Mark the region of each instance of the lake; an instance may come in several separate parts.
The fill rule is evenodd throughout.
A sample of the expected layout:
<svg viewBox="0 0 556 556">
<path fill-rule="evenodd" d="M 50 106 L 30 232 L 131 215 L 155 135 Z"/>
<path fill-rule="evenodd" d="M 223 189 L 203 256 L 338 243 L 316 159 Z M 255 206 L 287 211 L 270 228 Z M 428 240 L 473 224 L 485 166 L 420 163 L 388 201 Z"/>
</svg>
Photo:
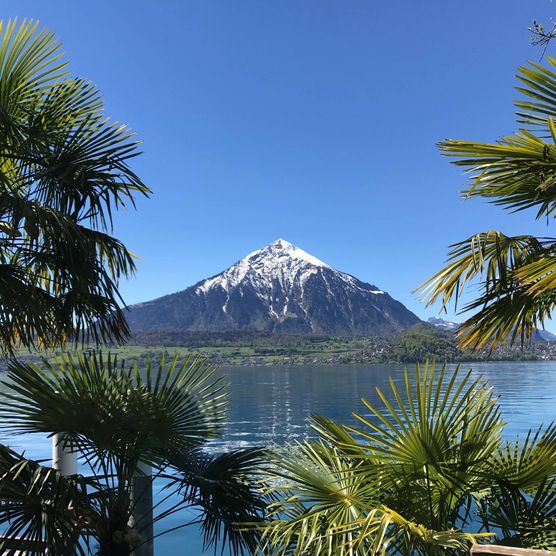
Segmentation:
<svg viewBox="0 0 556 556">
<path fill-rule="evenodd" d="M 374 387 L 387 388 L 390 375 L 397 383 L 403 379 L 403 365 L 338 365 L 334 366 L 298 366 L 232 367 L 223 369 L 231 384 L 231 399 L 228 425 L 220 440 L 210 448 L 217 451 L 248 446 L 265 446 L 305 437 L 310 433 L 306 419 L 313 413 L 319 413 L 343 423 L 356 423 L 351 414 L 354 410 L 365 412 L 360 398 L 365 398 L 372 402 L 379 402 Z M 499 397 L 504 419 L 508 422 L 504 433 L 508 438 L 526 434 L 529 428 L 553 421 L 556 417 L 556 361 L 531 362 L 463 363 L 462 369 L 472 369 L 474 375 L 482 375 L 494 388 Z M 198 534 L 192 527 L 158 538 L 155 546 L 157 555 L 173 554 L 178 546 L 187 545 L 187 553 L 191 556 L 204 555 Z M 45 458 L 50 457 L 50 443 L 46 438 L 26 436 L 13 439 L 10 444 L 25 450 L 28 457 Z M 178 515 L 165 521 L 165 529 L 178 524 Z"/>
</svg>

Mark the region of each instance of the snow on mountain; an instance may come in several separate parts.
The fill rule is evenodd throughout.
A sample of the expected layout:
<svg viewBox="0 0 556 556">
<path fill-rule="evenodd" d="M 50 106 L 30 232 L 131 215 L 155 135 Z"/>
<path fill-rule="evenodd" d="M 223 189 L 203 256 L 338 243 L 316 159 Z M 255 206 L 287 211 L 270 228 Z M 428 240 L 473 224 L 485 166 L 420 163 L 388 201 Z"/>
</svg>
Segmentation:
<svg viewBox="0 0 556 556">
<path fill-rule="evenodd" d="M 214 277 L 201 282 L 197 287 L 197 293 L 207 293 L 211 288 L 220 287 L 228 292 L 243 281 L 247 281 L 254 286 L 264 291 L 272 290 L 272 283 L 277 280 L 284 288 L 291 288 L 295 279 L 302 286 L 307 278 L 316 272 L 318 268 L 331 268 L 330 266 L 281 238 L 261 249 L 254 251 L 222 273 Z"/>
<path fill-rule="evenodd" d="M 444 319 L 436 317 L 431 317 L 426 321 L 430 324 L 445 331 L 456 332 L 460 325 L 461 324 L 456 322 L 448 321 Z"/>
<path fill-rule="evenodd" d="M 221 331 L 240 330 L 285 333 L 312 333 L 345 335 L 374 335 L 391 336 L 420 321 L 416 316 L 382 290 L 336 269 L 281 238 L 265 247 L 251 253 L 220 274 L 202 281 L 180 292 L 131 307 L 128 319 L 132 330 L 150 331 L 154 330 Z"/>
<path fill-rule="evenodd" d="M 267 246 L 251 253 L 224 272 L 214 277 L 201 282 L 196 289 L 197 293 L 207 294 L 212 288 L 221 288 L 227 292 L 238 286 L 243 282 L 249 284 L 258 289 L 262 296 L 272 303 L 272 292 L 278 285 L 283 291 L 290 290 L 296 286 L 302 288 L 309 277 L 317 273 L 320 268 L 333 269 L 327 264 L 283 239 L 279 239 Z M 338 271 L 334 271 L 344 279 L 350 287 L 361 289 L 356 279 L 349 275 Z M 366 290 L 373 294 L 384 294 L 382 290 Z"/>
</svg>

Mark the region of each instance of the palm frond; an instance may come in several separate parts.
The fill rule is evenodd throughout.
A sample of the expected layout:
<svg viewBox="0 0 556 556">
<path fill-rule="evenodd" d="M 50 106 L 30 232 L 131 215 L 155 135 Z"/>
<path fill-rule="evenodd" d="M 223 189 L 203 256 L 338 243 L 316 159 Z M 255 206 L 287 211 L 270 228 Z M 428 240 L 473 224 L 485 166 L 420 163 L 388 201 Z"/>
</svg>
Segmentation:
<svg viewBox="0 0 556 556">
<path fill-rule="evenodd" d="M 102 100 L 96 87 L 86 80 L 69 76 L 66 63 L 61 59 L 61 48 L 53 33 L 39 29 L 36 22 L 24 20 L 20 26 L 13 20 L 0 24 L 0 190 L 0 270 L 2 285 L 0 320 L 0 349 L 12 353 L 18 344 L 33 346 L 38 341 L 45 345 L 60 345 L 75 337 L 84 342 L 86 329 L 92 342 L 123 341 L 129 334 L 118 290 L 118 280 L 135 272 L 134 259 L 121 243 L 111 236 L 114 211 L 129 204 L 134 205 L 136 195 L 147 195 L 150 191 L 128 165 L 139 154 L 138 142 L 127 126 L 108 120 L 103 114 Z"/>
<path fill-rule="evenodd" d="M 490 343 L 490 349 L 509 340 L 513 344 L 518 338 L 522 346 L 529 341 L 533 333 L 550 318 L 556 302 L 556 293 L 547 292 L 542 296 L 533 296 L 524 291 L 517 291 L 503 296 L 494 296 L 486 295 L 472 302 L 467 306 L 468 310 L 481 308 L 480 310 L 461 325 L 457 333 L 458 341 L 463 348 L 478 349 L 486 348 Z"/>
<path fill-rule="evenodd" d="M 370 506 L 373 496 L 372 485 L 362 480 L 355 470 L 358 463 L 342 455 L 342 451 L 321 442 L 301 442 L 275 452 L 272 472 L 278 479 L 269 491 L 278 500 L 270 506 L 269 523 L 263 526 L 261 545 L 264 554 L 273 554 L 346 556 L 357 554 L 369 554 L 370 547 L 374 545 L 382 548 L 387 545 L 386 531 L 382 522 L 383 515 L 379 508 Z"/>
<path fill-rule="evenodd" d="M 453 298 L 457 302 L 467 285 L 477 278 L 484 280 L 484 291 L 496 290 L 503 291 L 518 285 L 515 274 L 518 269 L 552 251 L 554 247 L 553 240 L 537 238 L 533 236 L 508 236 L 496 230 L 490 230 L 472 236 L 451 246 L 447 261 L 448 265 L 426 281 L 417 288 L 422 299 L 426 299 L 428 307 L 440 300 L 443 310 Z"/>
<path fill-rule="evenodd" d="M 472 533 L 474 492 L 484 492 L 492 484 L 491 463 L 500 446 L 502 425 L 499 406 L 491 388 L 478 377 L 474 379 L 470 373 L 448 372 L 446 365 L 436 369 L 435 363 L 427 363 L 411 374 L 407 369 L 401 387 L 391 379 L 389 391 L 377 390 L 379 405 L 362 400 L 370 415 L 355 414 L 360 426 L 343 426 L 323 417 L 313 415 L 312 424 L 320 439 L 293 444 L 275 452 L 271 471 L 276 480 L 270 488 L 277 501 L 270 506 L 269 524 L 264 525 L 261 545 L 264 553 L 280 555 L 339 555 L 348 556 L 391 553 L 412 554 L 465 554 L 472 543 L 489 541 L 493 535 L 489 533 Z"/>
<path fill-rule="evenodd" d="M 100 461 L 109 454 L 130 461 L 131 472 L 140 459 L 155 462 L 163 461 L 167 454 L 201 445 L 219 432 L 225 418 L 226 397 L 221 379 L 216 377 L 216 367 L 206 359 L 186 357 L 180 364 L 176 356 L 167 365 L 163 357 L 156 367 L 148 360 L 144 378 L 135 362 L 128 367 L 115 356 L 94 353 L 89 355 L 79 355 L 76 360 L 69 354 L 60 356 L 53 362 L 43 359 L 42 366 L 14 361 L 10 362 L 5 392 L 1 394 L 3 401 L 0 411 L 2 418 L 1 428 L 15 434 L 34 432 L 63 433 L 69 446 L 81 452 L 83 459 Z"/>
<path fill-rule="evenodd" d="M 556 118 L 556 75 L 553 71 L 556 67 L 556 61 L 553 57 L 547 56 L 548 68 L 538 63 L 529 62 L 529 66 L 520 66 L 517 77 L 523 86 L 516 87 L 518 91 L 525 96 L 527 100 L 517 100 L 515 103 L 518 110 L 519 123 L 529 126 L 536 131 L 549 130 L 549 118 Z"/>
<path fill-rule="evenodd" d="M 533 208 L 537 208 L 537 218 L 552 215 L 556 206 L 555 202 L 556 182 L 556 128 L 554 121 L 556 114 L 556 61 L 549 57 L 547 68 L 535 62 L 519 68 L 517 77 L 521 84 L 517 89 L 526 99 L 516 101 L 519 123 L 527 125 L 531 129 L 522 129 L 511 136 L 504 136 L 496 143 L 485 143 L 456 140 L 447 140 L 438 144 L 445 155 L 458 158 L 452 163 L 465 167 L 471 176 L 469 188 L 464 191 L 466 196 L 481 196 L 502 207 L 517 211 Z"/>
<path fill-rule="evenodd" d="M 519 337 L 523 344 L 550 316 L 556 301 L 556 296 L 551 293 L 556 268 L 555 243 L 552 238 L 536 238 L 532 236 L 508 236 L 493 230 L 477 234 L 453 246 L 449 254 L 448 265 L 418 287 L 421 298 L 426 299 L 429 306 L 440 300 L 441 308 L 445 309 L 450 301 L 454 300 L 456 305 L 466 286 L 479 280 L 480 294 L 463 308 L 462 312 L 476 312 L 462 324 L 457 334 L 461 346 L 476 349 L 484 348 L 490 344 L 492 348 L 509 339 L 512 343 Z"/>
<path fill-rule="evenodd" d="M 405 518 L 390 508 L 383 506 L 383 510 L 389 522 L 396 525 L 397 537 L 394 544 L 403 550 L 404 547 L 409 554 L 416 550 L 424 554 L 428 554 L 432 551 L 440 549 L 442 554 L 451 553 L 461 554 L 468 553 L 471 545 L 491 541 L 496 537 L 494 533 L 487 532 L 479 533 L 470 533 L 455 529 L 451 529 L 443 531 L 431 530 L 421 524 L 417 524 Z"/>
<path fill-rule="evenodd" d="M 522 344 L 550 317 L 556 301 L 556 252 L 554 239 L 525 236 L 510 237 L 495 231 L 478 234 L 452 246 L 446 266 L 421 285 L 418 290 L 429 306 L 439 300 L 442 311 L 452 299 L 456 305 L 465 287 L 473 283 L 479 286 L 480 294 L 464 308 L 463 312 L 476 312 L 463 323 L 459 331 L 459 343 L 463 348 L 480 349 L 508 341 L 512 343 L 519 338 Z M 470 176 L 469 186 L 463 192 L 466 197 L 480 196 L 497 205 L 514 212 L 530 209 L 536 210 L 536 218 L 554 217 L 556 207 L 556 60 L 549 57 L 548 66 L 532 63 L 519 69 L 518 78 L 520 82 L 518 90 L 525 98 L 516 102 L 519 123 L 527 126 L 514 134 L 505 136 L 495 143 L 486 143 L 449 139 L 439 143 L 439 148 L 455 165 L 463 167 Z"/>
<path fill-rule="evenodd" d="M 481 511 L 488 526 L 501 532 L 499 543 L 508 545 L 529 548 L 556 550 L 556 481 L 554 480 L 544 481 L 535 488 L 526 493 L 507 482 L 503 482 L 491 490 L 488 496 L 481 499 L 480 505 Z"/>
<path fill-rule="evenodd" d="M 25 434 L 31 432 L 62 433 L 65 449 L 76 451 L 81 462 L 90 469 L 86 478 L 74 477 L 66 480 L 32 462 L 18 462 L 22 470 L 31 469 L 38 474 L 34 486 L 56 479 L 65 488 L 74 483 L 79 486 L 72 493 L 81 497 L 74 513 L 65 517 L 77 528 L 71 538 L 60 526 L 57 531 L 68 543 L 68 551 L 80 536 L 98 541 L 100 553 L 109 554 L 118 545 L 133 546 L 141 532 L 129 526 L 134 507 L 132 483 L 142 463 L 153 465 L 157 476 L 171 464 L 178 475 L 173 477 L 174 486 L 181 489 L 181 501 L 174 510 L 187 505 L 196 505 L 205 511 L 205 535 L 207 542 L 225 541 L 236 550 L 254 546 L 254 533 L 236 532 L 235 521 L 254 521 L 257 511 L 263 509 L 247 476 L 260 462 L 260 453 L 255 451 L 236 452 L 215 458 L 204 456 L 197 450 L 220 432 L 226 416 L 227 397 L 216 367 L 206 359 L 187 357 L 180 361 L 177 356 L 167 363 L 163 356 L 156 366 L 149 359 L 143 370 L 135 363 L 128 366 L 114 356 L 93 352 L 79 355 L 64 354 L 51 360 L 43 359 L 41 365 L 11 361 L 2 394 L 0 427 L 13 434 Z M 33 500 L 27 500 L 25 492 L 20 489 L 12 493 L 14 510 L 2 515 L 14 526 L 9 532 L 16 534 L 21 530 L 32 534 L 37 521 L 26 508 L 30 502 L 49 510 L 48 491 L 35 492 Z M 12 484 L 17 486 L 13 473 L 7 476 L 0 498 L 8 496 Z M 61 492 L 51 494 L 58 505 L 66 503 Z M 36 535 L 46 535 L 38 529 Z"/>
<path fill-rule="evenodd" d="M 26 554 L 35 555 L 44 554 L 45 547 L 49 553 L 63 555 L 85 554 L 83 549 L 77 542 L 82 530 L 83 524 L 82 520 L 87 506 L 82 489 L 76 479 L 63 477 L 56 471 L 24 458 L 4 446 L 0 445 L 0 502 L 1 506 L 0 521 L 4 538 L 9 539 L 23 538 L 31 542 L 36 548 L 29 549 Z M 6 554 L 20 554 L 17 550 L 8 548 L 10 543 L 6 541 L 6 548 L 0 543 L 0 550 Z"/>
<path fill-rule="evenodd" d="M 61 45 L 55 38 L 54 33 L 45 29 L 38 31 L 38 22 L 24 19 L 19 27 L 16 19 L 0 22 L 0 33 L 1 37 L 0 48 L 0 104 L 3 114 L 6 119 L 2 118 L 4 124 L 9 115 L 22 109 L 30 99 L 34 98 L 39 93 L 61 79 L 67 76 L 67 62 L 62 61 Z"/>
<path fill-rule="evenodd" d="M 465 197 L 485 197 L 491 202 L 515 212 L 531 208 L 537 208 L 537 218 L 552 215 L 556 207 L 554 200 L 556 189 L 556 144 L 550 144 L 528 131 L 522 131 L 511 137 L 505 137 L 495 144 L 477 143 L 458 140 L 447 140 L 438 144 L 445 155 L 458 158 L 454 165 L 469 167 L 466 171 L 471 174 L 470 185 L 464 192 Z"/>
<path fill-rule="evenodd" d="M 541 427 L 534 431 L 530 430 L 522 441 L 519 437 L 512 441 L 505 441 L 495 455 L 490 464 L 492 476 L 498 477 L 499 481 L 526 491 L 536 487 L 548 479 L 556 478 L 556 425 L 554 423 L 545 428 Z"/>
<path fill-rule="evenodd" d="M 376 406 L 363 399 L 370 416 L 354 414 L 363 426 L 346 428 L 367 441 L 367 450 L 371 453 L 367 465 L 360 468 L 362 477 L 377 475 L 377 460 L 384 504 L 397 510 L 407 518 L 423 524 L 431 530 L 444 530 L 458 521 L 463 526 L 468 524 L 466 514 L 459 514 L 459 509 L 467 506 L 470 493 L 486 484 L 485 476 L 490 458 L 499 445 L 502 425 L 499 407 L 491 389 L 479 378 L 472 379 L 470 372 L 461 375 L 458 368 L 452 373 L 446 373 L 446 364 L 438 371 L 433 363 L 427 363 L 422 367 L 417 364 L 414 379 L 406 368 L 403 389 L 399 389 L 395 382 L 390 379 L 390 392 L 377 391 L 381 404 Z"/>
<path fill-rule="evenodd" d="M 210 456 L 199 451 L 188 450 L 173 454 L 169 458 L 169 462 L 175 473 L 170 476 L 169 488 L 175 488 L 180 496 L 186 504 L 200 510 L 201 527 L 205 547 L 227 547 L 233 555 L 248 553 L 253 554 L 258 546 L 260 534 L 257 527 L 245 527 L 246 524 L 254 524 L 262 522 L 266 506 L 263 491 L 265 487 L 264 473 L 266 468 L 264 452 L 258 449 L 247 449 L 227 452 L 216 456 Z"/>
</svg>

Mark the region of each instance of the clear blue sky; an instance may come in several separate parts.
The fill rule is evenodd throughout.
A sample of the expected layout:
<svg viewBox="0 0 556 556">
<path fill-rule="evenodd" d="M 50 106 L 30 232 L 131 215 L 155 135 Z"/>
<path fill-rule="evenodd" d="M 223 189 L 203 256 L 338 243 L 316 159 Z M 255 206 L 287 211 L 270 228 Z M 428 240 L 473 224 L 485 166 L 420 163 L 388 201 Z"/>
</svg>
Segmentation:
<svg viewBox="0 0 556 556">
<path fill-rule="evenodd" d="M 251 251 L 281 236 L 339 269 L 382 287 L 422 317 L 435 315 L 414 298 L 410 291 L 442 265 L 449 244 L 483 229 L 498 228 L 508 233 L 552 233 L 545 223 L 534 223 L 529 213 L 513 217 L 479 200 L 462 201 L 457 193 L 465 182 L 461 172 L 440 156 L 434 144 L 445 137 L 489 141 L 514 130 L 515 68 L 529 59 L 539 59 L 541 51 L 532 47 L 527 29 L 534 18 L 547 22 L 556 6 L 547 0 L 388 0 L 303 0 L 137 1 L 2 0 L 2 17 L 31 16 L 59 34 L 75 73 L 93 80 L 103 92 L 108 113 L 132 126 L 144 142 L 144 154 L 133 166 L 154 191 L 152 198 L 138 203 L 138 210 L 118 215 L 115 232 L 140 258 L 136 277 L 121 286 L 126 302 L 132 303 L 180 290 L 205 277 L 216 274 Z"/>
</svg>

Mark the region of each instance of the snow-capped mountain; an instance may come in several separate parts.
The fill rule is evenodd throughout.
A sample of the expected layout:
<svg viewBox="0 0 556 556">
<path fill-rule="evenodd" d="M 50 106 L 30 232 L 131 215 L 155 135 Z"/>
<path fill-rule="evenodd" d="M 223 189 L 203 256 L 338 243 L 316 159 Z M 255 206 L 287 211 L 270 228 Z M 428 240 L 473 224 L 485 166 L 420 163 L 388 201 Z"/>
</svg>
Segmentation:
<svg viewBox="0 0 556 556">
<path fill-rule="evenodd" d="M 381 289 L 335 269 L 287 241 L 280 239 L 263 248 L 253 252 L 220 274 L 202 281 L 180 292 L 130 307 L 128 318 L 132 331 L 146 331 L 169 330 L 222 332 L 227 331 L 248 331 L 302 334 L 307 333 L 352 336 L 370 335 L 391 336 L 417 323 L 420 319 Z"/>
<path fill-rule="evenodd" d="M 431 317 L 426 321 L 430 324 L 440 329 L 451 332 L 456 332 L 459 327 L 461 323 L 454 322 L 450 321 L 437 317 Z"/>
</svg>

